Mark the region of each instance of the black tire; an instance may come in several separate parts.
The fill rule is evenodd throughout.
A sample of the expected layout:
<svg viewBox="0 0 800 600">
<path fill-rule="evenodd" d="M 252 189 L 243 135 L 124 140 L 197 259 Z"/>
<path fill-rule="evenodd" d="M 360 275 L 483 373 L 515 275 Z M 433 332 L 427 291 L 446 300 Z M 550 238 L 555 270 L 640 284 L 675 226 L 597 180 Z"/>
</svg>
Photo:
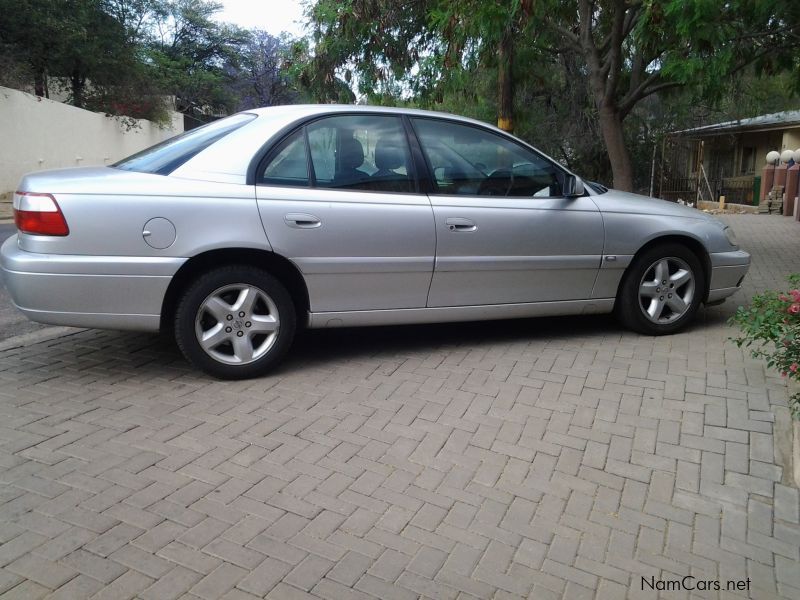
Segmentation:
<svg viewBox="0 0 800 600">
<path fill-rule="evenodd" d="M 705 274 L 698 258 L 693 252 L 684 246 L 676 243 L 664 243 L 646 250 L 635 258 L 625 273 L 615 304 L 615 314 L 620 321 L 631 330 L 648 335 L 665 335 L 675 333 L 685 328 L 693 319 L 704 297 L 706 289 Z M 640 286 L 644 281 L 645 275 L 655 277 L 654 264 L 663 260 L 671 261 L 671 264 L 681 264 L 687 266 L 693 278 L 693 291 L 690 302 L 685 302 L 688 308 L 683 313 L 673 312 L 670 307 L 665 310 L 665 322 L 656 322 L 647 316 L 640 293 Z M 657 296 L 662 300 L 675 289 L 669 289 L 669 279 L 668 286 L 660 292 L 664 296 Z M 687 288 L 678 286 L 682 293 L 686 294 Z"/>
<path fill-rule="evenodd" d="M 265 374 L 282 360 L 291 346 L 296 331 L 296 311 L 290 295 L 280 281 L 265 271 L 251 266 L 241 265 L 232 265 L 213 269 L 202 275 L 186 288 L 179 300 L 174 319 L 174 333 L 177 344 L 189 362 L 209 375 L 222 379 L 245 379 Z M 213 296 L 230 298 L 237 293 L 237 286 L 247 287 L 253 291 L 257 299 L 254 303 L 252 321 L 238 318 L 237 314 L 226 315 L 228 322 L 210 315 L 206 301 Z M 225 336 L 230 339 L 207 351 L 198 338 L 209 319 L 209 332 L 220 323 L 222 331 L 233 331 Z M 233 342 L 240 343 L 233 335 L 238 335 L 247 341 L 252 351 L 257 344 L 262 354 L 254 351 L 250 362 L 230 363 L 237 359 Z M 266 320 L 270 318 L 277 319 L 277 330 L 271 333 L 253 333 L 258 326 L 256 319 Z M 230 348 L 230 358 L 226 353 Z M 253 325 L 257 326 L 248 330 Z"/>
</svg>

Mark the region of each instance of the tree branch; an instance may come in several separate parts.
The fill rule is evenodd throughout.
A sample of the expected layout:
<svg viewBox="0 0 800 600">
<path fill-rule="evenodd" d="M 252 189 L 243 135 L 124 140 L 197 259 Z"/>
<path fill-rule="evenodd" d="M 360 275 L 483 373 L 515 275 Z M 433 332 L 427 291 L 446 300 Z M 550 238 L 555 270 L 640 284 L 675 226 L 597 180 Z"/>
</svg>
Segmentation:
<svg viewBox="0 0 800 600">
<path fill-rule="evenodd" d="M 625 118 L 639 101 L 650 95 L 664 90 L 683 86 L 683 83 L 675 81 L 669 81 L 653 84 L 661 74 L 653 73 L 647 78 L 634 90 L 625 96 L 623 100 L 620 104 L 620 113 L 621 119 Z"/>
</svg>

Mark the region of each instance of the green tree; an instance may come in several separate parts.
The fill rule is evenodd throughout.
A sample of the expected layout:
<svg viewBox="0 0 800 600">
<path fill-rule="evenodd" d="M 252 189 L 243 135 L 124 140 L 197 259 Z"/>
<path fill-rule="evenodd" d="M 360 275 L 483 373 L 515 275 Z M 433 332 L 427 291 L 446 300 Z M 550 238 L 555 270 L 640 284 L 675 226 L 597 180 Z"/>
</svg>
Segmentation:
<svg viewBox="0 0 800 600">
<path fill-rule="evenodd" d="M 61 77 L 68 81 L 73 103 L 77 106 L 84 106 L 86 82 L 90 79 L 95 86 L 107 85 L 123 78 L 133 67 L 133 57 L 119 24 L 105 12 L 99 0 L 0 0 L 0 13 L 4 15 L 0 23 L 0 42 L 18 61 L 28 65 L 33 76 L 35 93 L 42 96 L 47 95 L 47 76 Z"/>
<path fill-rule="evenodd" d="M 760 0 L 738 0 L 722 3 L 699 0 L 637 1 L 615 0 L 554 2 L 543 16 L 552 31 L 566 42 L 563 47 L 578 54 L 585 66 L 588 86 L 596 108 L 601 132 L 608 153 L 615 187 L 631 190 L 633 186 L 633 167 L 622 124 L 639 103 L 653 94 L 685 86 L 695 87 L 705 97 L 718 99 L 734 81 L 734 76 L 750 65 L 757 64 L 762 68 L 779 64 L 778 56 L 788 37 L 800 32 L 800 21 L 789 22 L 783 3 Z"/>
<path fill-rule="evenodd" d="M 392 0 L 318 0 L 309 10 L 315 42 L 314 55 L 305 77 L 320 100 L 337 95 L 341 80 L 337 73 L 344 65 L 355 64 L 359 90 L 372 99 L 408 87 L 416 93 L 441 100 L 448 78 L 468 64 L 489 60 L 495 65 L 498 106 L 497 125 L 508 131 L 513 131 L 514 63 L 517 41 L 527 28 L 534 0 L 514 0 L 510 2 L 486 2 L 479 0 L 418 0 L 407 2 Z M 343 76 L 348 84 L 352 74 L 346 69 Z"/>
<path fill-rule="evenodd" d="M 292 42 L 285 36 L 277 37 L 261 30 L 253 30 L 242 47 L 238 68 L 230 65 L 231 87 L 237 98 L 237 110 L 243 110 L 259 107 L 293 103 L 300 97 L 292 79 L 290 70 L 293 53 Z"/>
<path fill-rule="evenodd" d="M 316 44 L 310 68 L 321 83 L 335 82 L 337 73 L 353 64 L 361 92 L 369 97 L 384 93 L 388 83 L 413 93 L 417 100 L 441 102 L 453 86 L 462 86 L 463 76 L 485 68 L 494 71 L 498 87 L 493 96 L 498 123 L 510 129 L 513 107 L 522 104 L 514 89 L 527 89 L 538 80 L 558 80 L 569 97 L 582 102 L 573 109 L 592 118 L 603 144 L 616 188 L 633 189 L 633 164 L 629 147 L 631 136 L 623 126 L 636 107 L 651 97 L 684 87 L 696 88 L 705 98 L 718 99 L 738 74 L 753 64 L 759 72 L 774 73 L 783 69 L 797 69 L 792 53 L 800 26 L 797 7 L 771 0 L 737 0 L 721 3 L 704 0 L 556 0 L 485 2 L 474 0 L 418 0 L 406 3 L 395 0 L 317 0 L 309 9 Z M 568 88 L 583 87 L 588 95 L 575 97 Z"/>
<path fill-rule="evenodd" d="M 158 8 L 147 47 L 147 59 L 154 69 L 154 76 L 162 90 L 174 97 L 177 110 L 200 118 L 209 113 L 227 113 L 235 107 L 236 98 L 229 86 L 231 68 L 238 68 L 242 49 L 249 37 L 248 32 L 239 28 L 216 22 L 211 17 L 221 9 L 221 4 L 204 0 L 167 0 Z"/>
</svg>

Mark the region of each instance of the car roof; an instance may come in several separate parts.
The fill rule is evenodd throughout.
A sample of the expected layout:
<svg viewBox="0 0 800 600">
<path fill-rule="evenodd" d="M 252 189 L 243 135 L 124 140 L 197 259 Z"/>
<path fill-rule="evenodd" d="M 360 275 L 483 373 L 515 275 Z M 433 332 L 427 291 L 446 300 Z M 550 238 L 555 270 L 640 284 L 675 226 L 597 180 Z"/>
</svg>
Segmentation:
<svg viewBox="0 0 800 600">
<path fill-rule="evenodd" d="M 246 110 L 241 112 L 271 117 L 279 115 L 290 115 L 294 118 L 298 119 L 306 117 L 339 113 L 364 113 L 391 114 L 438 118 L 445 118 L 497 129 L 489 123 L 451 113 L 411 108 L 368 105 L 346 104 L 294 104 L 292 105 L 279 105 Z"/>
</svg>

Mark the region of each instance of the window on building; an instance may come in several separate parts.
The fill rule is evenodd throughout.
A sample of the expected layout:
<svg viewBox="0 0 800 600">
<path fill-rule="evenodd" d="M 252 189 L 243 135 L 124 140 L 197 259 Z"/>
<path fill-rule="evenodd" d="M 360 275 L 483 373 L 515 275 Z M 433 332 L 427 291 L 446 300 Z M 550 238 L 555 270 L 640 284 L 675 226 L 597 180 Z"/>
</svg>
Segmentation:
<svg viewBox="0 0 800 600">
<path fill-rule="evenodd" d="M 740 170 L 740 174 L 750 174 L 755 172 L 755 158 L 756 148 L 747 146 L 742 149 Z"/>
</svg>

